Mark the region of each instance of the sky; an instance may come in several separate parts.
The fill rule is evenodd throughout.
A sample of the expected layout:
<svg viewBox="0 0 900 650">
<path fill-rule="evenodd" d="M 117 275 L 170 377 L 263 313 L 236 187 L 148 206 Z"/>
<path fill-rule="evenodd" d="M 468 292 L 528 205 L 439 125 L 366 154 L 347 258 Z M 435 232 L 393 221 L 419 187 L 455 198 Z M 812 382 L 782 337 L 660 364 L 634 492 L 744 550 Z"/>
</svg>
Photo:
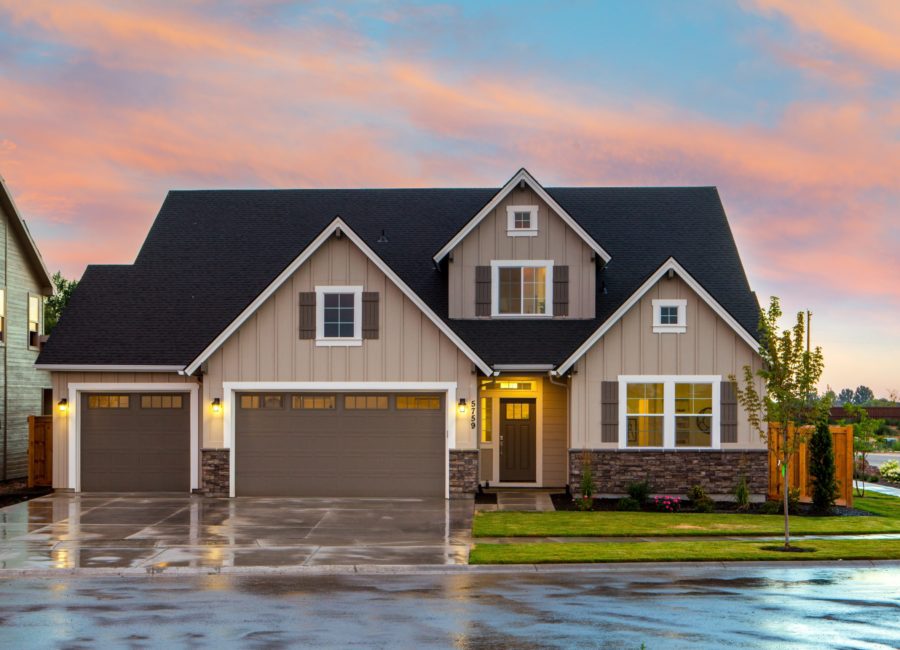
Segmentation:
<svg viewBox="0 0 900 650">
<path fill-rule="evenodd" d="M 717 185 L 751 283 L 763 304 L 777 294 L 787 315 L 811 309 L 813 342 L 825 350 L 824 384 L 838 389 L 866 383 L 881 397 L 900 385 L 900 3 L 895 0 L 841 0 L 513 1 L 447 3 L 188 0 L 165 2 L 0 0 L 0 169 L 50 269 L 78 278 L 88 263 L 131 263 L 168 190 L 202 188 L 500 186 L 523 165 L 545 186 Z"/>
</svg>

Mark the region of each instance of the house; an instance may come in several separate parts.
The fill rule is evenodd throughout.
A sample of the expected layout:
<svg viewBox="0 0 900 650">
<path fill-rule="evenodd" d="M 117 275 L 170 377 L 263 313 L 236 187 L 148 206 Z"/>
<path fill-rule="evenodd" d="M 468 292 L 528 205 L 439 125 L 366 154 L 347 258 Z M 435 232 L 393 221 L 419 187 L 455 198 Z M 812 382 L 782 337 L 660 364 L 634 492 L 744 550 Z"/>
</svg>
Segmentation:
<svg viewBox="0 0 900 650">
<path fill-rule="evenodd" d="M 43 333 L 43 306 L 45 297 L 52 295 L 52 281 L 39 252 L 17 208 L 5 181 L 0 176 L 0 281 L 0 386 L 0 481 L 22 478 L 28 475 L 28 443 L 29 433 L 28 416 L 49 412 L 51 401 L 49 373 L 35 369 L 34 365 L 41 345 Z"/>
<path fill-rule="evenodd" d="M 755 494 L 766 492 L 767 451 L 740 413 L 728 375 L 760 364 L 755 337 L 758 311 L 715 188 L 544 188 L 523 168 L 500 189 L 454 189 L 170 191 L 133 265 L 89 266 L 37 365 L 54 376 L 54 486 L 81 491 L 201 491 L 232 496 L 445 496 L 476 491 L 478 484 L 548 487 L 577 486 L 583 460 L 592 463 L 600 492 L 622 493 L 630 481 L 647 478 L 658 492 L 681 493 L 697 482 L 716 495 L 729 493 L 740 476 L 747 476 Z"/>
</svg>

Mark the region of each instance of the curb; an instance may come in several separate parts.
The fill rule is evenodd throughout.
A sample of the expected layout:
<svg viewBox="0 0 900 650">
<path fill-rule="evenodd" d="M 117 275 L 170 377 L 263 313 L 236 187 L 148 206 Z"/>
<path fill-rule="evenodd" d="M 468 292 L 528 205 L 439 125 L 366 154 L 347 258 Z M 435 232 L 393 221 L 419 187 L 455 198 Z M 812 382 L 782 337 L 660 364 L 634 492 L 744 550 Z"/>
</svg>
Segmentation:
<svg viewBox="0 0 900 650">
<path fill-rule="evenodd" d="M 294 576 L 292 577 L 390 575 L 452 575 L 465 574 L 488 575 L 575 573 L 621 573 L 654 572 L 689 569 L 698 570 L 711 568 L 729 570 L 768 568 L 794 569 L 801 568 L 879 568 L 900 567 L 900 560 L 852 560 L 821 561 L 788 560 L 784 561 L 686 562 L 657 562 L 565 564 L 469 565 L 353 565 L 224 567 L 216 568 L 203 567 L 133 568 L 19 569 L 0 569 L 0 580 L 16 578 L 135 577 L 158 578 L 200 576 Z"/>
</svg>

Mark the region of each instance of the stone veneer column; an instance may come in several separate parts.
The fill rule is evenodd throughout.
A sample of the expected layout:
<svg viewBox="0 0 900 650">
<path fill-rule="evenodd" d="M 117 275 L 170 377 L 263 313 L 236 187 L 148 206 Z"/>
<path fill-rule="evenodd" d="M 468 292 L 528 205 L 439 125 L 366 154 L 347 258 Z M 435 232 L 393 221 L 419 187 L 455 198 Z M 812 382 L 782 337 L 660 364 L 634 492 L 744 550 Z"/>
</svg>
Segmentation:
<svg viewBox="0 0 900 650">
<path fill-rule="evenodd" d="M 207 496 L 226 497 L 230 496 L 230 449 L 201 449 L 201 492 Z"/>
<path fill-rule="evenodd" d="M 451 449 L 449 453 L 449 491 L 451 497 L 469 495 L 473 494 L 477 491 L 478 481 L 478 461 L 479 453 L 477 449 Z"/>
</svg>

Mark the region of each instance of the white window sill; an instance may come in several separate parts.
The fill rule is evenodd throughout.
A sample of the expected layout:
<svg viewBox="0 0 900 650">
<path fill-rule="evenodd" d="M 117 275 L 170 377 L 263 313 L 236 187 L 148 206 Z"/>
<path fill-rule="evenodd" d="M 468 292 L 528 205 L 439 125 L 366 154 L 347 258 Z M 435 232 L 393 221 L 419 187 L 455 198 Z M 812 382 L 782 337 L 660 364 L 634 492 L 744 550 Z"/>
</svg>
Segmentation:
<svg viewBox="0 0 900 650">
<path fill-rule="evenodd" d="M 653 332 L 659 334 L 682 334 L 686 333 L 686 326 L 676 325 L 653 325 Z"/>
<path fill-rule="evenodd" d="M 317 347 L 357 347 L 362 345 L 362 339 L 348 339 L 328 338 L 326 339 L 316 339 L 315 343 Z"/>
<path fill-rule="evenodd" d="M 648 447 L 626 446 L 619 449 L 623 451 L 642 451 L 665 452 L 674 451 L 678 452 L 683 451 L 713 451 L 719 449 L 718 447 L 709 446 L 703 447 Z"/>
<path fill-rule="evenodd" d="M 538 235 L 538 231 L 535 229 L 518 229 L 514 230 L 508 230 L 508 236 L 513 237 L 534 237 Z"/>
<path fill-rule="evenodd" d="M 490 315 L 492 319 L 548 319 L 553 317 L 553 314 L 502 314 L 499 313 Z"/>
</svg>

